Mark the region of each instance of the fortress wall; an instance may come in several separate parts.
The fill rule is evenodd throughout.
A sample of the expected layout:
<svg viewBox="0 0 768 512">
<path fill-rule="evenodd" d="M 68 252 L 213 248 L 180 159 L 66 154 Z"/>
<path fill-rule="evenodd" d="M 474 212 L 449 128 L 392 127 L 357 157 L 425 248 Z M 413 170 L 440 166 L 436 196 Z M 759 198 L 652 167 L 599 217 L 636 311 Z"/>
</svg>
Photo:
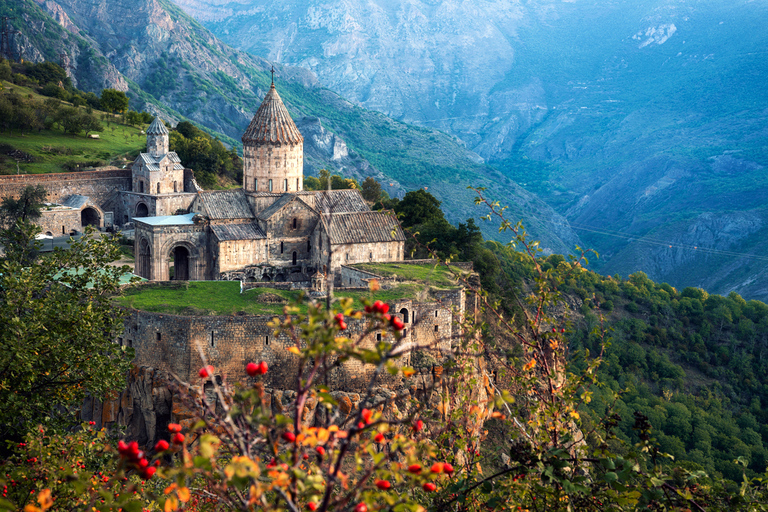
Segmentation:
<svg viewBox="0 0 768 512">
<path fill-rule="evenodd" d="M 115 190 L 127 191 L 131 190 L 131 171 L 114 168 L 107 170 L 100 170 L 64 173 L 13 175 L 0 176 L 0 199 L 11 197 L 17 198 L 26 186 L 42 185 L 48 192 L 47 202 L 57 202 L 71 195 L 76 194 L 88 196 L 96 204 L 102 204 L 108 200 Z"/>
</svg>

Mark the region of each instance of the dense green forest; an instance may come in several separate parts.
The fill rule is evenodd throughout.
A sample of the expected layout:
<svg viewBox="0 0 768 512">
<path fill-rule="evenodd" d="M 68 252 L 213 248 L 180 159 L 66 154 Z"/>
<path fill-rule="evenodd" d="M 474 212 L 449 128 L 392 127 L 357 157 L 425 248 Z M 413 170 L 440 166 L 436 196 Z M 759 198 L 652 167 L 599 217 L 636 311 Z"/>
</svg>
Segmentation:
<svg viewBox="0 0 768 512">
<path fill-rule="evenodd" d="M 685 468 L 705 470 L 710 477 L 740 482 L 745 464 L 748 477 L 762 473 L 768 464 L 768 413 L 762 405 L 768 403 L 768 386 L 762 377 L 768 369 L 768 305 L 756 300 L 747 301 L 734 292 L 725 297 L 692 287 L 679 291 L 665 283 L 655 283 L 640 271 L 627 277 L 603 276 L 587 270 L 564 282 L 559 290 L 571 305 L 567 329 L 571 370 L 577 372 L 585 367 L 587 357 L 603 356 L 598 372 L 600 382 L 587 411 L 581 411 L 587 426 L 616 414 L 618 436 L 633 443 L 639 440 L 633 427 L 635 410 L 648 417 L 661 450 L 674 456 Z M 427 245 L 440 257 L 473 262 L 491 301 L 497 301 L 504 313 L 515 316 L 534 277 L 533 262 L 519 252 L 497 242 L 484 241 L 472 219 L 455 227 L 446 222 L 438 200 L 425 191 L 409 192 L 402 200 L 383 201 L 383 206 L 394 209 L 412 236 L 407 245 L 417 257 L 428 256 Z M 567 260 L 558 254 L 538 258 L 543 270 L 555 270 Z"/>
<path fill-rule="evenodd" d="M 217 187 L 217 177 L 222 177 L 238 185 L 242 183 L 243 162 L 234 148 L 227 149 L 219 139 L 208 134 L 188 121 L 182 121 L 170 133 L 170 150 L 177 152 L 185 167 L 193 169 L 196 179 L 201 186 L 208 188 Z"/>
</svg>

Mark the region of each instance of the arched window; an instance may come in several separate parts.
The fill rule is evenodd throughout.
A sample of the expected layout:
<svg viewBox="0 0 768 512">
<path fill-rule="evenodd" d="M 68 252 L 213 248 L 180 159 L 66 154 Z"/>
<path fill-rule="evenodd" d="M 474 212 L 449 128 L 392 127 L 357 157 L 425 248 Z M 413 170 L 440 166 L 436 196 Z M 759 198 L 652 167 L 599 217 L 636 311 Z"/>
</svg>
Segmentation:
<svg viewBox="0 0 768 512">
<path fill-rule="evenodd" d="M 288 180 L 286 179 L 284 179 L 284 191 L 288 192 Z"/>
<path fill-rule="evenodd" d="M 296 182 L 296 190 L 298 191 L 300 190 L 299 185 L 299 180 L 297 177 Z"/>
<path fill-rule="evenodd" d="M 284 251 L 284 242 L 281 241 L 280 244 L 280 253 L 282 254 Z"/>
<path fill-rule="evenodd" d="M 310 252 L 311 250 L 311 242 L 309 239 L 307 242 L 307 252 Z"/>
<path fill-rule="evenodd" d="M 178 192 L 177 187 L 177 182 L 175 181 L 174 180 L 173 185 L 174 192 Z"/>
<path fill-rule="evenodd" d="M 157 190 L 157 194 L 160 194 L 160 183 L 157 183 L 157 187 L 156 188 Z"/>
<path fill-rule="evenodd" d="M 140 193 L 144 193 L 144 182 L 145 181 L 141 180 L 139 182 L 139 191 Z"/>
<path fill-rule="evenodd" d="M 272 179 L 269 179 L 268 182 L 268 188 L 269 192 L 272 192 L 273 190 L 273 184 Z"/>
<path fill-rule="evenodd" d="M 293 251 L 292 256 L 292 264 L 295 265 L 297 264 L 297 252 L 295 251 Z"/>
<path fill-rule="evenodd" d="M 297 229 L 297 218 L 293 218 L 292 224 L 292 228 L 295 229 Z"/>
</svg>

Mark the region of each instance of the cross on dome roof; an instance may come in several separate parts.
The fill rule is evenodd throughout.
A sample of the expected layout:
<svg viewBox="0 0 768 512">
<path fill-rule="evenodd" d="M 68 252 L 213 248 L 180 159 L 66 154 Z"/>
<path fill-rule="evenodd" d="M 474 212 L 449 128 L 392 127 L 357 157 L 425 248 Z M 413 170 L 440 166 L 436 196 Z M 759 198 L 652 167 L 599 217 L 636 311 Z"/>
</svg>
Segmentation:
<svg viewBox="0 0 768 512">
<path fill-rule="evenodd" d="M 262 103 L 242 137 L 243 144 L 254 143 L 265 143 L 263 142 L 297 144 L 303 142 L 303 137 L 293 121 L 275 88 L 274 84 L 272 84 Z"/>
<path fill-rule="evenodd" d="M 155 117 L 155 118 L 148 128 L 145 134 L 152 135 L 156 135 L 169 134 L 169 131 L 159 117 Z"/>
</svg>

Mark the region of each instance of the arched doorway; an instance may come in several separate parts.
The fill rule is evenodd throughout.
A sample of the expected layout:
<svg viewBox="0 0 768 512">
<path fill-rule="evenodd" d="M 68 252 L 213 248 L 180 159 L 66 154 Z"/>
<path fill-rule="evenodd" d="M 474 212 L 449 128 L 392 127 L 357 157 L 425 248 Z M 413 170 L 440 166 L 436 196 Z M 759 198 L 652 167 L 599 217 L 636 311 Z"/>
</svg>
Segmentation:
<svg viewBox="0 0 768 512">
<path fill-rule="evenodd" d="M 146 239 L 142 238 L 139 243 L 138 265 L 137 274 L 142 277 L 149 279 L 150 278 L 151 252 L 150 245 Z"/>
<path fill-rule="evenodd" d="M 295 251 L 293 251 L 292 256 L 292 264 L 295 265 L 297 264 L 297 252 Z"/>
<path fill-rule="evenodd" d="M 146 204 L 144 203 L 139 203 L 136 207 L 136 217 L 148 217 L 148 208 Z"/>
<path fill-rule="evenodd" d="M 91 207 L 85 207 L 81 212 L 81 226 L 93 226 L 98 227 L 100 224 L 100 214 L 95 208 Z"/>
<path fill-rule="evenodd" d="M 405 323 L 409 323 L 409 313 L 407 308 L 402 308 L 400 311 L 400 313 L 403 317 L 403 322 Z"/>
<path fill-rule="evenodd" d="M 190 254 L 188 249 L 183 246 L 176 246 L 170 255 L 173 260 L 173 263 L 169 270 L 172 276 L 171 280 L 188 281 L 189 279 L 189 264 Z"/>
</svg>

